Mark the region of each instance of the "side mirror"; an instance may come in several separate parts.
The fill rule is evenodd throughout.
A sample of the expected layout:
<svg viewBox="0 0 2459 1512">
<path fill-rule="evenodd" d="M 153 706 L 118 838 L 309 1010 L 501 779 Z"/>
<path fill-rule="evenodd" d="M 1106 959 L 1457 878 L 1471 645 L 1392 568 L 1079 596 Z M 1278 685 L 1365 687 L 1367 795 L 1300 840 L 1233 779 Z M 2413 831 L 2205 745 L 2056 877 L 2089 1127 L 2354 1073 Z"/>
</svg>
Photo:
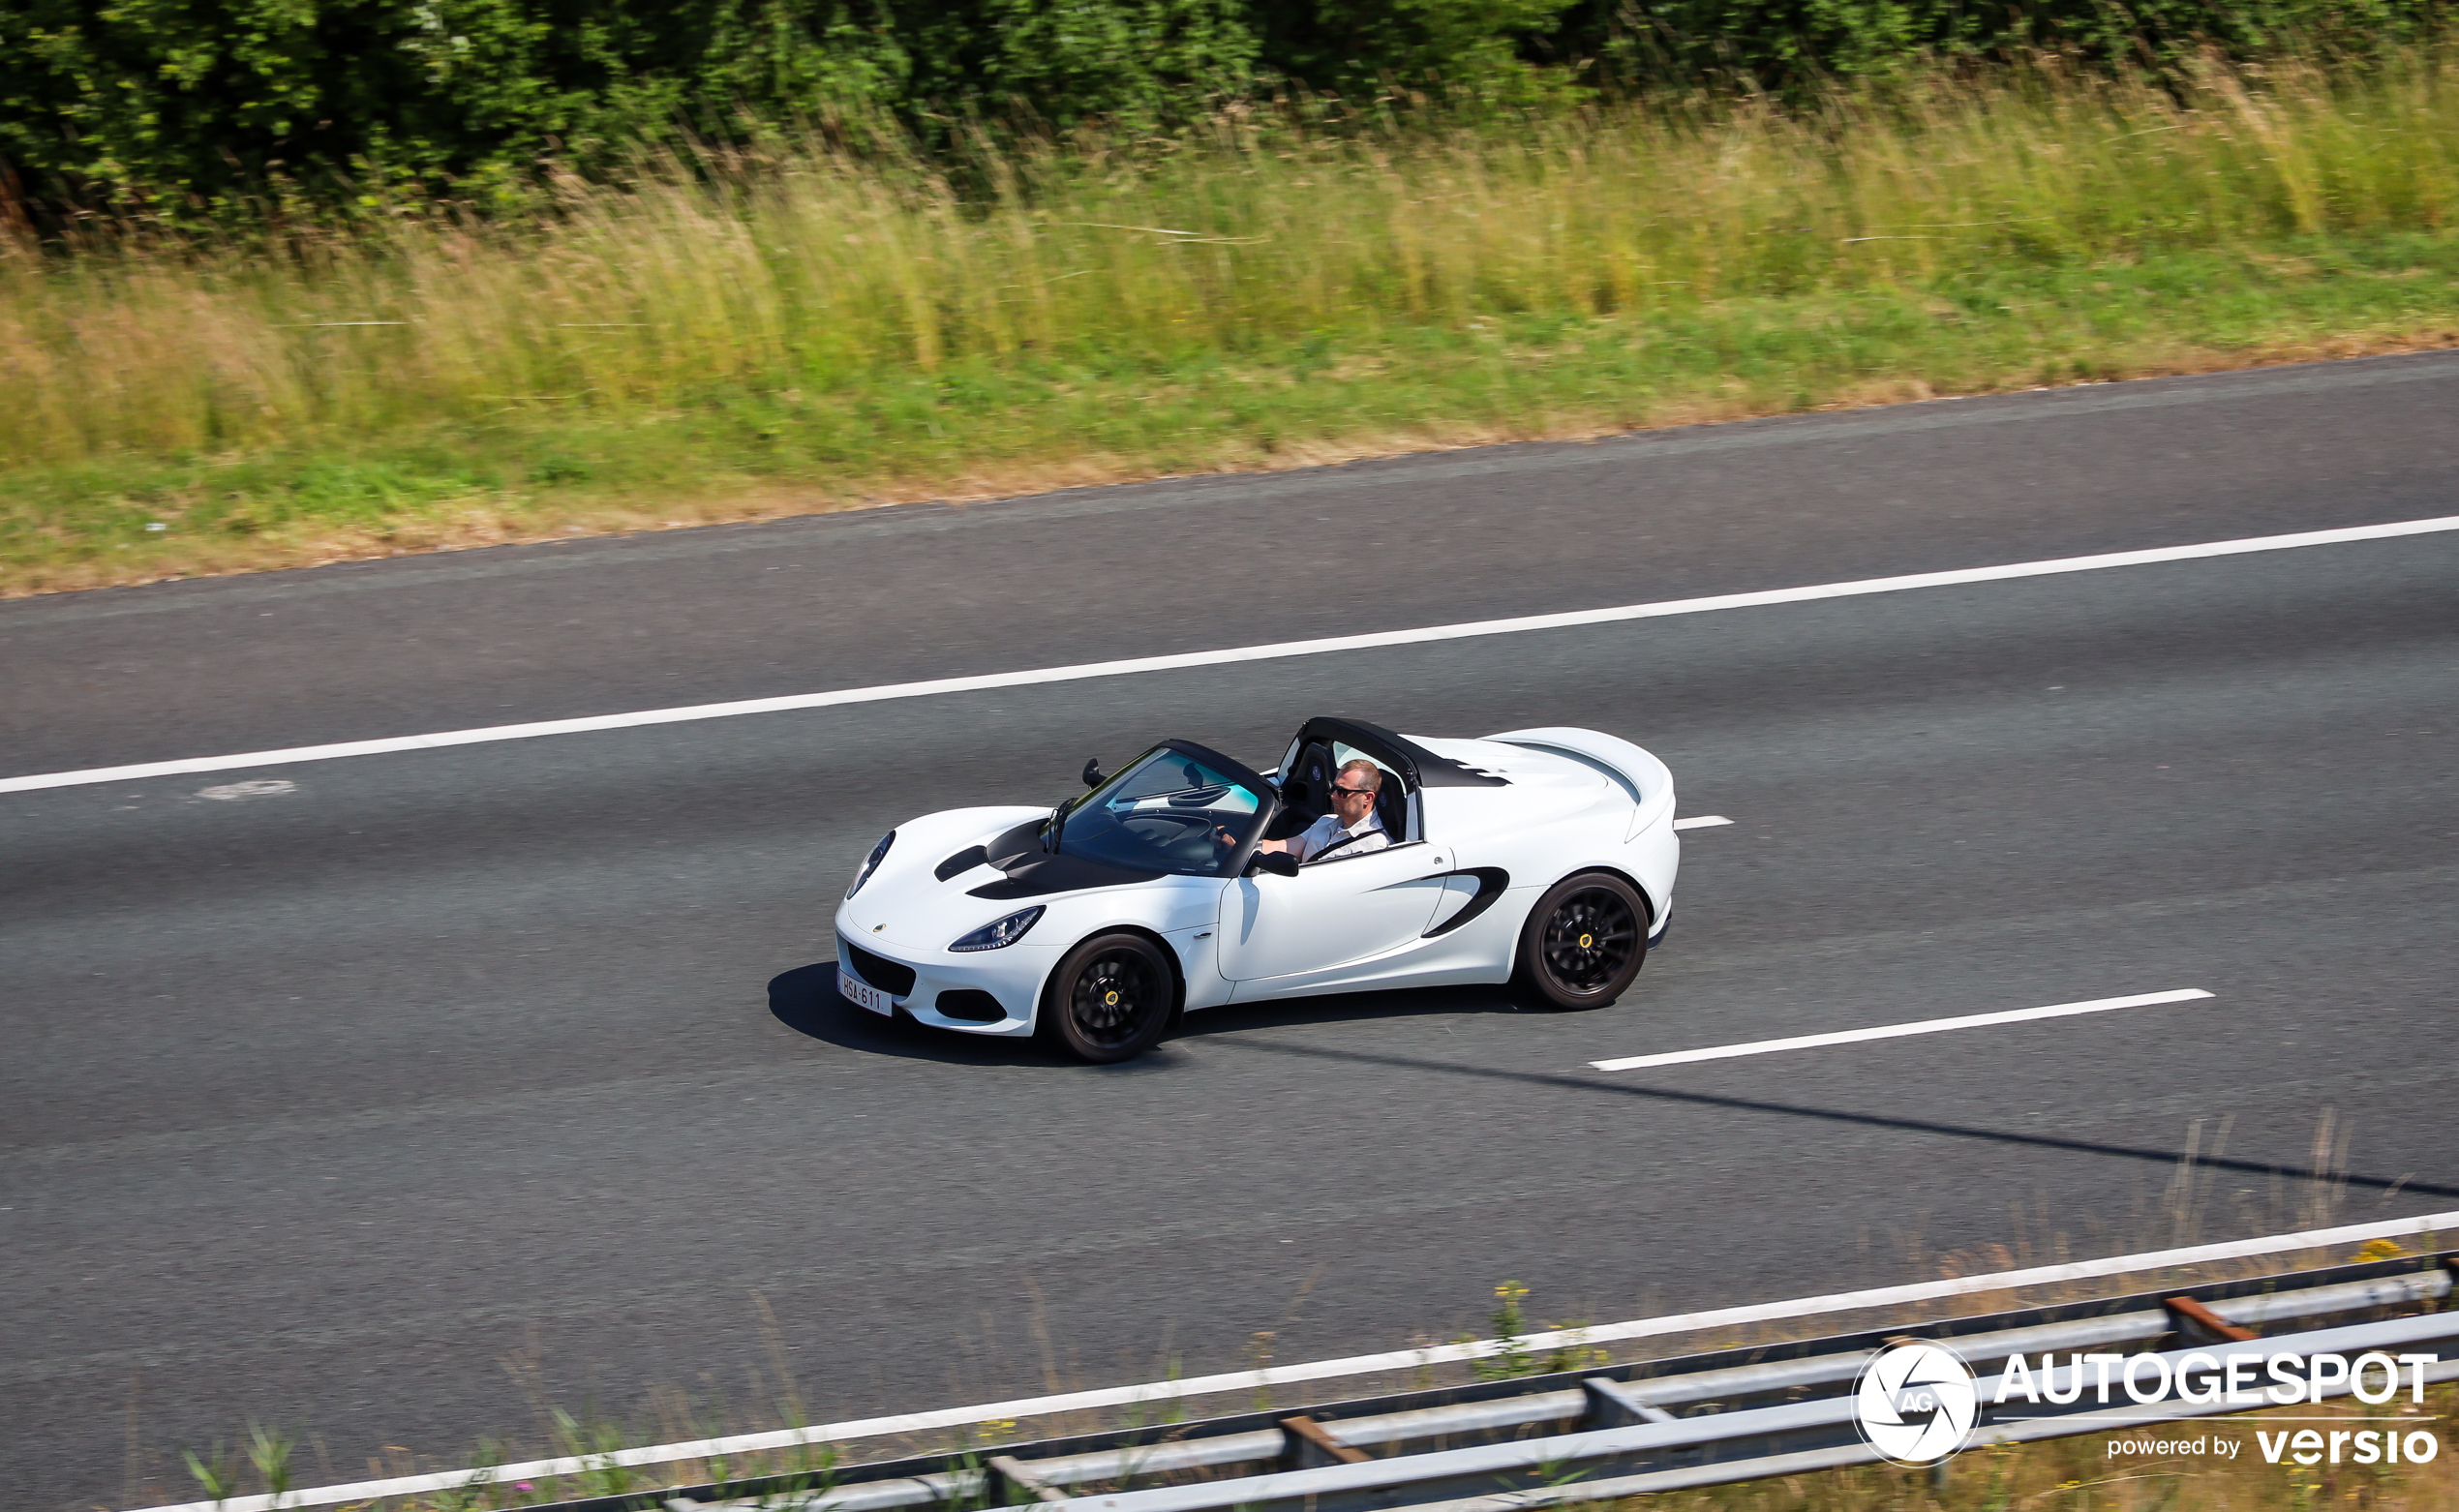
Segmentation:
<svg viewBox="0 0 2459 1512">
<path fill-rule="evenodd" d="M 1098 758 L 1088 758 L 1081 771 L 1081 779 L 1085 787 L 1090 788 L 1096 787 L 1106 780 L 1106 776 L 1099 769 Z"/>
<path fill-rule="evenodd" d="M 1268 873 L 1288 877 L 1299 875 L 1300 866 L 1297 859 L 1285 851 L 1266 851 L 1259 850 L 1251 858 L 1245 869 L 1245 874 L 1251 876 L 1260 873 Z"/>
</svg>

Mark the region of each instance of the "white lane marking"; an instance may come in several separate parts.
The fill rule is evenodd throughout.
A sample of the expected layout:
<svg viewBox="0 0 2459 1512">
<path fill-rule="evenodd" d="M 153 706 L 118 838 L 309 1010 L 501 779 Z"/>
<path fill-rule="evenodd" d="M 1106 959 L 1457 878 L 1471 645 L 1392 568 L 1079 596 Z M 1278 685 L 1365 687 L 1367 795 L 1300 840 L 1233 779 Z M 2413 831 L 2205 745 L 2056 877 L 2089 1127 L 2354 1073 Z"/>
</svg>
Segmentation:
<svg viewBox="0 0 2459 1512">
<path fill-rule="evenodd" d="M 1542 1333 L 1514 1340 L 1497 1339 L 982 1405 L 532 1462 L 291 1491 L 279 1497 L 280 1508 L 319 1506 L 566 1475 L 603 1467 L 638 1467 L 823 1444 L 1395 1371 L 1478 1359 L 1508 1350 L 1571 1347 L 1900 1305 L 2156 1270 L 2459 1229 L 2459 1210 L 2446 1212 L 2078 1262 L 2072 1262 Z M 276 1498 L 260 1495 L 146 1509 L 142 1512 L 274 1512 Z"/>
<path fill-rule="evenodd" d="M 2430 519 L 1615 607 L 821 692 L 40 774 L 0 779 L 3 793 L 364 756 L 1123 676 L 1616 622 L 2328 545 L 2459 530 L 2459 516 Z"/>
<path fill-rule="evenodd" d="M 296 783 L 284 779 L 257 779 L 199 789 L 195 796 L 203 799 L 227 801 L 285 794 L 296 791 Z"/>
<path fill-rule="evenodd" d="M 1594 1070 L 1623 1071 L 1746 1056 L 2136 1008 L 2213 998 L 2214 994 L 2201 988 L 2170 991 L 2000 1012 L 1592 1062 Z"/>
<path fill-rule="evenodd" d="M 1729 826 L 1735 822 L 1722 815 L 1705 815 L 1675 821 L 1671 828 L 1676 831 Z"/>
</svg>

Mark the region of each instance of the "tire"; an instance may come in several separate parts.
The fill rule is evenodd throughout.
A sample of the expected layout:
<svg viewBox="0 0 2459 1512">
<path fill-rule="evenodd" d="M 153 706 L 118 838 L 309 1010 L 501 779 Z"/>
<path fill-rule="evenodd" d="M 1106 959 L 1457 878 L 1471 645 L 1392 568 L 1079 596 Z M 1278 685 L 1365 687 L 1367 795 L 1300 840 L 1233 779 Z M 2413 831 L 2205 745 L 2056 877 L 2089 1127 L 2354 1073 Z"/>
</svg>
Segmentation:
<svg viewBox="0 0 2459 1512">
<path fill-rule="evenodd" d="M 1649 912 L 1638 892 L 1617 875 L 1591 871 L 1566 878 L 1548 891 L 1533 908 L 1521 931 L 1512 980 L 1514 1000 L 1525 1010 L 1575 1011 L 1609 1007 L 1630 986 L 1645 961 Z"/>
<path fill-rule="evenodd" d="M 1147 1051 L 1167 1035 L 1176 1009 L 1175 976 L 1159 947 L 1137 934 L 1113 933 L 1089 938 L 1068 953 L 1048 978 L 1037 1020 L 1037 1033 L 1047 1042 L 1085 1061 L 1099 1064 L 1124 1061 Z"/>
</svg>

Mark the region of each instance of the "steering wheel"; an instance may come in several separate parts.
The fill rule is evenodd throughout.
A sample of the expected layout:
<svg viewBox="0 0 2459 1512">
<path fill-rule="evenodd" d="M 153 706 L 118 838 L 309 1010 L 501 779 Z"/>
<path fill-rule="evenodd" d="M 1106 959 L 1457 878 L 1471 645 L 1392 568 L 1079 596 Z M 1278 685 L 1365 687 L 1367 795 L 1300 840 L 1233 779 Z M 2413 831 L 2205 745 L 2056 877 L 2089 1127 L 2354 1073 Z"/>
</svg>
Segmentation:
<svg viewBox="0 0 2459 1512">
<path fill-rule="evenodd" d="M 1131 820 L 1158 820 L 1173 823 L 1183 828 L 1169 838 L 1154 842 L 1156 849 L 1168 853 L 1181 853 L 1199 833 L 1207 845 L 1206 857 L 1216 859 L 1222 854 L 1220 837 L 1214 833 L 1215 822 L 1208 814 L 1180 811 L 1145 809 L 1129 816 Z M 1195 861 L 1194 856 L 1182 856 L 1182 860 Z"/>
<path fill-rule="evenodd" d="M 1191 828 L 1210 828 L 1212 821 L 1209 815 L 1180 810 L 1140 808 L 1121 816 L 1126 821 L 1155 820 L 1172 823 Z"/>
</svg>

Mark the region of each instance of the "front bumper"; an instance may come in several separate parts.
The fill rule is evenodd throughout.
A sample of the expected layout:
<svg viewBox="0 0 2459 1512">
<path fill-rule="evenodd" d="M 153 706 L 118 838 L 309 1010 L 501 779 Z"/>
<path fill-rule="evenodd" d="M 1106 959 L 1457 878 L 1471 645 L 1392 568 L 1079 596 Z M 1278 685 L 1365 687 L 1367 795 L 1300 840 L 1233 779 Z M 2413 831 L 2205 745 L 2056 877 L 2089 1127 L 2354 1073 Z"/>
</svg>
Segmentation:
<svg viewBox="0 0 2459 1512">
<path fill-rule="evenodd" d="M 918 952 L 884 944 L 857 943 L 847 938 L 839 921 L 838 968 L 890 995 L 896 1011 L 932 1027 L 991 1036 L 1030 1036 L 1041 987 L 1060 953 L 1049 947 L 1036 947 L 1029 938 L 1001 950 L 976 953 Z M 989 995 L 1006 1016 L 991 1021 L 979 1015 L 960 1017 L 940 1010 L 941 997 L 960 993 Z M 857 949 L 872 958 L 868 971 L 854 953 Z M 910 982 L 902 980 L 902 972 L 913 973 Z M 967 1005 L 950 1004 L 969 1013 Z"/>
</svg>

